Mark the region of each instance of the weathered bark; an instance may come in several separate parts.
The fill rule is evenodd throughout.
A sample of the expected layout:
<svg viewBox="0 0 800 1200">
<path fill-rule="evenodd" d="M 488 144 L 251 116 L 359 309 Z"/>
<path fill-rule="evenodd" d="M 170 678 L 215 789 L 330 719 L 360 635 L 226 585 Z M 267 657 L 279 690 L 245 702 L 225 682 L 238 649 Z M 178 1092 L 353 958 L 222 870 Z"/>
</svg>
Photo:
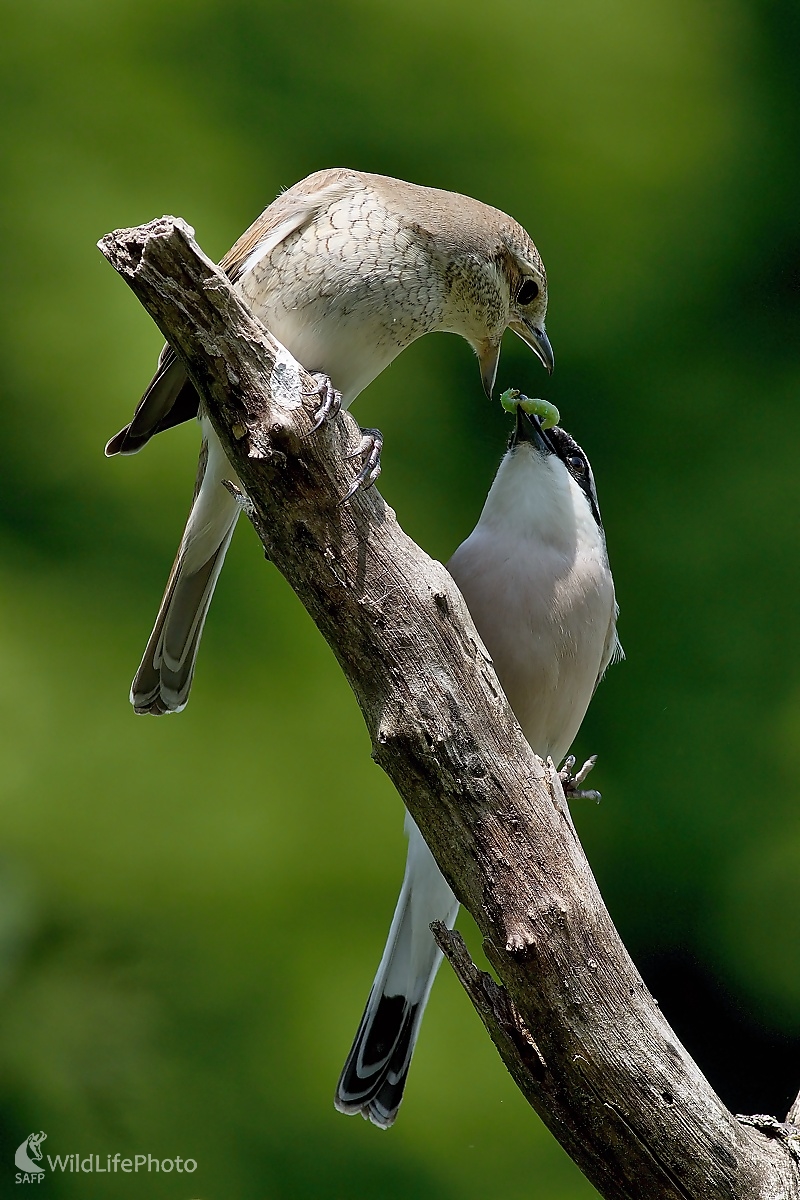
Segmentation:
<svg viewBox="0 0 800 1200">
<path fill-rule="evenodd" d="M 309 437 L 316 397 L 312 381 L 239 301 L 225 276 L 197 248 L 190 230 L 180 219 L 164 218 L 140 229 L 118 231 L 104 238 L 100 247 L 183 358 L 247 493 L 243 501 L 269 557 L 292 585 L 336 655 L 362 710 L 373 744 L 373 756 L 391 777 L 459 898 L 474 916 L 502 987 L 474 967 L 460 938 L 439 927 L 437 935 L 519 1088 L 603 1197 L 650 1200 L 800 1200 L 800 1150 L 787 1127 L 744 1124 L 726 1109 L 666 1023 L 617 935 L 580 845 L 555 773 L 532 753 L 513 717 L 484 648 L 450 574 L 408 538 L 375 488 L 341 504 L 356 467 L 345 459 L 358 446 L 359 428 L 346 412 Z"/>
</svg>

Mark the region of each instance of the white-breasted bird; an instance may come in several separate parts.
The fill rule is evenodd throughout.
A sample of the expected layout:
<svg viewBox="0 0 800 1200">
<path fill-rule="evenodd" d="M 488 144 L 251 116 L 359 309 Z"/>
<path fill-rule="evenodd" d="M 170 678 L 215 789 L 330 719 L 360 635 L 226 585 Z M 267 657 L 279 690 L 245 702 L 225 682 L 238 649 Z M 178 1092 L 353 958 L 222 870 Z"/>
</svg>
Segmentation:
<svg viewBox="0 0 800 1200">
<path fill-rule="evenodd" d="M 320 422 L 341 404 L 347 406 L 406 346 L 429 331 L 459 333 L 478 355 L 484 389 L 491 397 L 504 330 L 510 327 L 551 371 L 554 357 L 545 330 L 547 291 L 545 270 L 535 245 L 522 227 L 508 215 L 468 197 L 345 168 L 319 171 L 286 190 L 263 212 L 220 263 L 260 321 L 320 383 Z M 107 443 L 106 455 L 135 453 L 156 433 L 199 415 L 204 435 L 194 500 L 156 622 L 130 691 L 136 713 L 179 712 L 187 702 L 202 628 L 240 509 L 222 481 L 238 482 L 179 358 L 165 345 L 155 374 L 130 423 Z M 363 465 L 354 484 L 374 482 L 380 469 L 380 433 L 365 429 L 361 450 Z"/>
<path fill-rule="evenodd" d="M 448 563 L 527 741 L 538 755 L 560 764 L 574 740 L 598 682 L 611 661 L 621 654 L 616 631 L 617 606 L 591 467 L 585 454 L 570 435 L 558 427 L 544 431 L 538 418 L 517 408 L 515 429 L 476 526 Z M 397 1114 L 427 999 L 442 957 L 429 928 L 434 919 L 453 927 L 459 906 L 413 819 L 407 814 L 405 825 L 409 843 L 405 875 L 386 946 L 363 1016 L 336 1089 L 335 1106 L 346 1114 L 361 1113 L 377 1126 L 390 1127 Z"/>
</svg>

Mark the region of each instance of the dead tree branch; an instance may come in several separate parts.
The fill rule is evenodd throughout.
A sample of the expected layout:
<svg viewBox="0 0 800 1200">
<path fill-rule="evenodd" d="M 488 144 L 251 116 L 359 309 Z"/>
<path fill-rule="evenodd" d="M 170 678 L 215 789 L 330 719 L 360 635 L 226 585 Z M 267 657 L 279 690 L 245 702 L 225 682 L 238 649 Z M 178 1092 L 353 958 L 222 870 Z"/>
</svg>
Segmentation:
<svg viewBox="0 0 800 1200">
<path fill-rule="evenodd" d="M 101 248 L 183 359 L 249 497 L 247 510 L 268 555 L 290 583 L 329 642 L 355 694 L 371 736 L 374 758 L 389 775 L 427 839 L 447 879 L 477 922 L 501 987 L 473 965 L 460 938 L 440 928 L 436 933 L 513 1077 L 533 1107 L 603 1196 L 628 1200 L 800 1200 L 800 1166 L 795 1140 L 740 1122 L 726 1109 L 668 1026 L 630 959 L 609 917 L 574 829 L 558 780 L 528 748 L 458 591 L 447 571 L 408 539 L 376 489 L 340 505 L 355 469 L 344 457 L 358 446 L 359 429 L 347 413 L 309 437 L 316 398 L 312 381 L 241 303 L 223 273 L 203 255 L 183 221 L 165 218 L 138 229 L 118 231 L 102 239 Z"/>
</svg>

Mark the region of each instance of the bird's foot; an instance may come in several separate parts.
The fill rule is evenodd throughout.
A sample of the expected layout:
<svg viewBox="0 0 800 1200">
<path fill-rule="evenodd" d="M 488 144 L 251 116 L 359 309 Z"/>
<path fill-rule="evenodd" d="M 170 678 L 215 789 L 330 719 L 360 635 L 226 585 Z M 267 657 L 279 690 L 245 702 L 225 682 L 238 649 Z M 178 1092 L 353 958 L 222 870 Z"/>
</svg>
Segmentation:
<svg viewBox="0 0 800 1200">
<path fill-rule="evenodd" d="M 570 754 L 565 760 L 559 772 L 559 776 L 565 796 L 568 800 L 577 799 L 589 799 L 599 803 L 601 799 L 601 793 L 594 790 L 582 790 L 581 786 L 584 781 L 595 765 L 597 760 L 597 755 L 591 756 L 583 765 L 577 773 L 572 774 L 577 760 Z"/>
<path fill-rule="evenodd" d="M 319 395 L 320 403 L 314 417 L 314 423 L 309 432 L 309 436 L 315 432 L 327 421 L 334 419 L 341 409 L 342 398 L 340 393 L 334 388 L 330 379 L 327 375 L 320 373 L 313 373 L 312 377 L 315 382 L 314 394 Z"/>
<path fill-rule="evenodd" d="M 360 488 L 369 488 L 375 483 L 381 472 L 381 466 L 380 457 L 383 445 L 383 436 L 379 430 L 372 428 L 362 429 L 362 436 L 358 448 L 351 454 L 347 456 L 348 462 L 359 458 L 362 464 L 361 468 L 356 475 L 341 503 L 347 503 Z"/>
</svg>

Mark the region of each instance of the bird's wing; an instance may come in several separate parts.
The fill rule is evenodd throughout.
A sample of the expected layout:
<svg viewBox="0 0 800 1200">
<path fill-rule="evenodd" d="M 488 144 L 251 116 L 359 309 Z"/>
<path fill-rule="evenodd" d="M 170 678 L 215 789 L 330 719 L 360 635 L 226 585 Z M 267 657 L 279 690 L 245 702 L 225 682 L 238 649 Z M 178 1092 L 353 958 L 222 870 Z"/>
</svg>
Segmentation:
<svg viewBox="0 0 800 1200">
<path fill-rule="evenodd" d="M 107 456 L 135 453 L 157 433 L 197 416 L 198 408 L 198 397 L 186 374 L 183 364 L 171 346 L 166 343 L 160 354 L 156 372 L 137 407 L 132 421 L 107 442 L 105 450 Z"/>
<path fill-rule="evenodd" d="M 600 665 L 594 689 L 598 686 L 608 666 L 624 658 L 624 652 L 618 637 L 616 624 L 619 611 L 619 607 L 615 600 L 605 641 Z"/>
<path fill-rule="evenodd" d="M 307 226 L 326 208 L 348 192 L 363 184 L 356 172 L 339 169 L 317 172 L 285 191 L 262 213 L 222 259 L 220 266 L 234 283 L 293 233 Z M 199 400 L 180 359 L 169 345 L 165 345 L 160 354 L 156 372 L 137 407 L 132 422 L 108 441 L 106 455 L 135 453 L 157 433 L 197 416 Z"/>
<path fill-rule="evenodd" d="M 323 211 L 356 187 L 364 186 L 356 172 L 341 169 L 317 172 L 284 191 L 260 215 L 238 240 L 221 261 L 220 265 L 233 283 L 294 233 L 306 227 Z"/>
</svg>

